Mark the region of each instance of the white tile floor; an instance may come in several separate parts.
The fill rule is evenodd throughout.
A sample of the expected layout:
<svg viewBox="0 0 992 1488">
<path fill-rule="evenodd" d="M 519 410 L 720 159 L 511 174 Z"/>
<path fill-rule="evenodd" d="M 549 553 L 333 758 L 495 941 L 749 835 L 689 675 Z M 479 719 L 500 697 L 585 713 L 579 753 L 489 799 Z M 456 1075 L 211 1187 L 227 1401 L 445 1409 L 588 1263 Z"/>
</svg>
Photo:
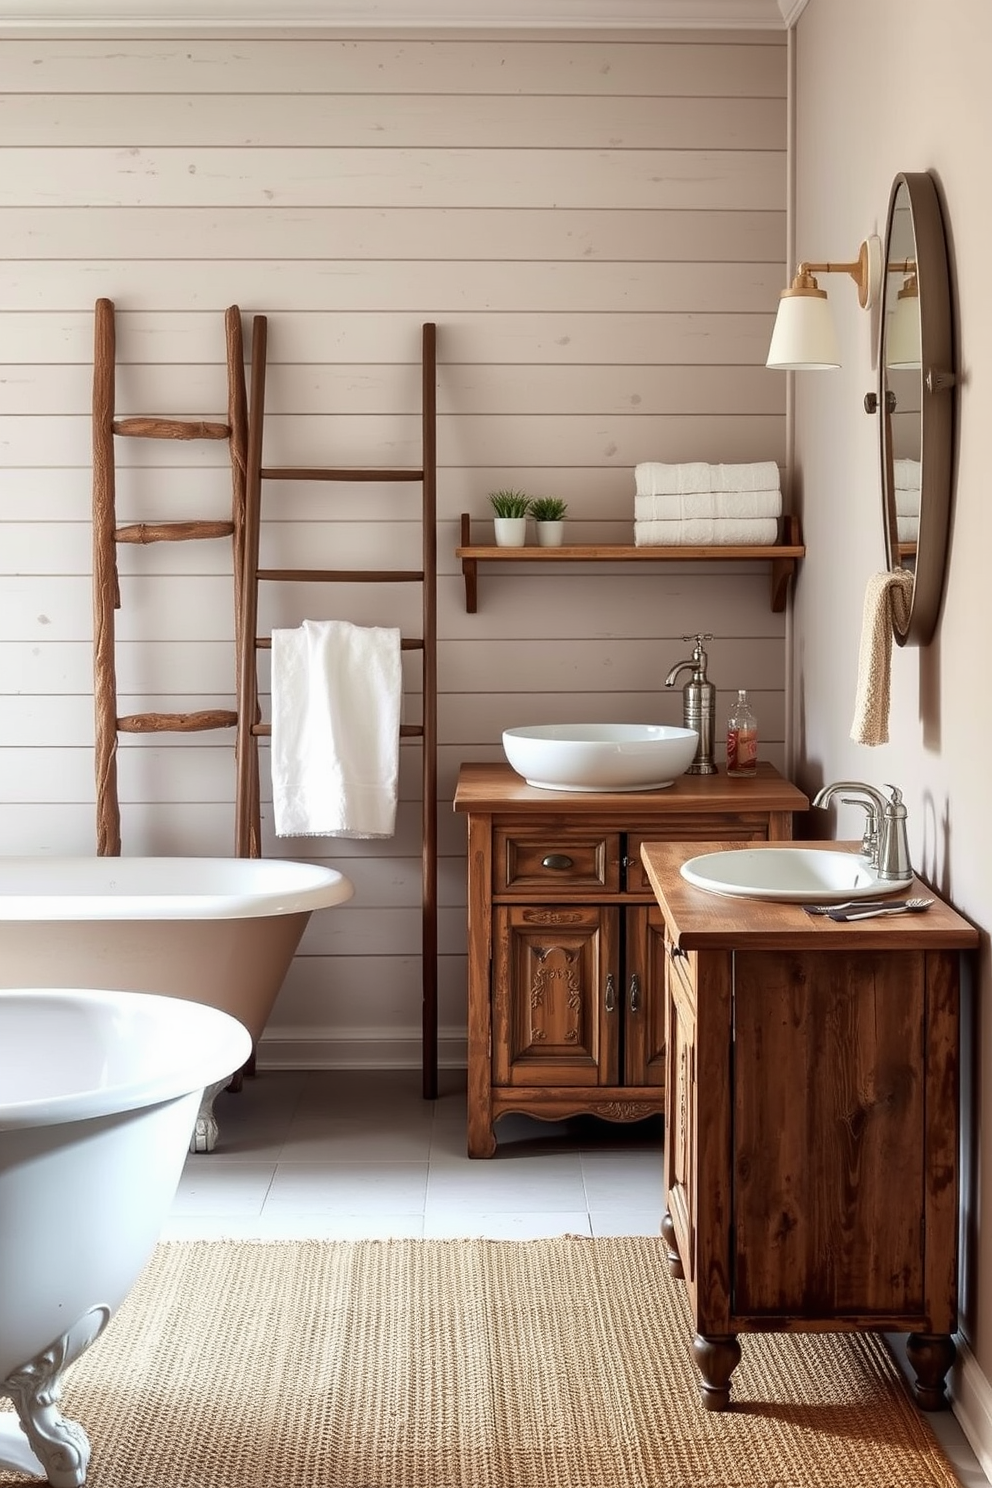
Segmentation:
<svg viewBox="0 0 992 1488">
<path fill-rule="evenodd" d="M 266 1237 L 379 1238 L 487 1237 L 525 1239 L 570 1232 L 584 1235 L 657 1234 L 662 1213 L 661 1120 L 624 1127 L 582 1118 L 555 1124 L 509 1115 L 497 1125 L 498 1155 L 485 1161 L 466 1156 L 464 1076 L 443 1073 L 437 1102 L 422 1100 L 419 1072 L 264 1072 L 245 1080 L 241 1093 L 222 1092 L 215 1105 L 221 1135 L 215 1153 L 189 1157 L 164 1238 Z"/>
<path fill-rule="evenodd" d="M 472 1161 L 466 1157 L 464 1076 L 443 1073 L 439 1100 L 426 1103 L 421 1097 L 419 1072 L 263 1072 L 245 1081 L 241 1093 L 222 1092 L 215 1106 L 222 1134 L 214 1154 L 189 1156 L 163 1239 L 264 1238 L 536 1238 L 563 1233 L 593 1235 L 658 1234 L 663 1206 L 660 1120 L 622 1127 L 583 1118 L 552 1124 L 514 1115 L 497 1125 L 498 1151 L 493 1159 Z M 990 1488 L 951 1411 L 928 1417 L 965 1488 Z"/>
</svg>

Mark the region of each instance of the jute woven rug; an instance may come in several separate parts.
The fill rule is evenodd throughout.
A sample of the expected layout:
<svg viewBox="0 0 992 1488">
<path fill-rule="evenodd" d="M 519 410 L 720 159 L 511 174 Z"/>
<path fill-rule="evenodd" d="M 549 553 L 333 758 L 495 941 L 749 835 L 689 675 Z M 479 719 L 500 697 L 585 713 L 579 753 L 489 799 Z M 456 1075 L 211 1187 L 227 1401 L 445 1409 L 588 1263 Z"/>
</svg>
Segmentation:
<svg viewBox="0 0 992 1488">
<path fill-rule="evenodd" d="M 162 1244 L 109 1329 L 68 1372 L 63 1413 L 83 1425 L 92 1441 L 89 1488 L 761 1488 L 952 1488 L 957 1479 L 881 1341 L 850 1335 L 745 1335 L 731 1411 L 714 1415 L 700 1408 L 684 1290 L 666 1271 L 660 1240 L 560 1238 L 546 1241 L 176 1242 Z M 0 1473 L 4 1485 L 26 1480 Z"/>
</svg>

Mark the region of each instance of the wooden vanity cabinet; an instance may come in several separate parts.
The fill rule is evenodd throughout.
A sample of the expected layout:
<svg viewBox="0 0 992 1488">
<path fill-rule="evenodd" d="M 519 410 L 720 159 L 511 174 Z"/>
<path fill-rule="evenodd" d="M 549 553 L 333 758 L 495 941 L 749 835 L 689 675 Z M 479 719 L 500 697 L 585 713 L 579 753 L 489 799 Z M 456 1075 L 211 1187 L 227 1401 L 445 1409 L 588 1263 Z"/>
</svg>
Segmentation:
<svg viewBox="0 0 992 1488">
<path fill-rule="evenodd" d="M 791 839 L 793 813 L 809 806 L 806 797 L 765 764 L 755 780 L 729 781 L 722 777 L 682 777 L 669 788 L 643 793 L 594 794 L 559 792 L 531 787 L 507 765 L 462 765 L 454 803 L 468 818 L 468 1150 L 470 1157 L 491 1157 L 496 1149 L 495 1122 L 511 1110 L 551 1120 L 584 1113 L 624 1122 L 663 1113 L 666 1070 L 664 989 L 666 960 L 664 922 L 641 859 L 641 842 L 662 837 L 705 839 L 716 833 L 741 842 Z"/>
<path fill-rule="evenodd" d="M 700 846 L 655 843 L 643 851 L 665 920 L 667 1063 L 665 1158 L 667 1208 L 662 1228 L 672 1274 L 685 1279 L 696 1332 L 692 1346 L 701 1377 L 701 1401 L 709 1409 L 725 1409 L 743 1332 L 876 1330 L 906 1333 L 918 1404 L 929 1410 L 946 1405 L 944 1382 L 955 1353 L 951 1335 L 957 1326 L 959 966 L 962 951 L 977 944 L 977 931 L 938 899 L 925 915 L 846 923 L 805 915 L 800 905 L 724 899 L 692 888 L 678 869 Z M 916 880 L 906 895 L 934 896 Z"/>
</svg>

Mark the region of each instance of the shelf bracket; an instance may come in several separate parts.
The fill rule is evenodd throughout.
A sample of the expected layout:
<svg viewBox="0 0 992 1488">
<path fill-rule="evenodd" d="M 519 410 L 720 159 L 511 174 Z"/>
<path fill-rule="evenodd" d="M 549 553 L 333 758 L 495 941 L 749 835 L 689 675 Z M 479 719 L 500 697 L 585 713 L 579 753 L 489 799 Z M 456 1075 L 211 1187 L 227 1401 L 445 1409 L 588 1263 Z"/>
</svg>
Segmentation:
<svg viewBox="0 0 992 1488">
<path fill-rule="evenodd" d="M 774 557 L 771 562 L 771 611 L 778 614 L 785 611 L 790 582 L 796 570 L 796 559 L 792 557 Z M 798 518 L 792 514 L 785 514 L 782 518 L 782 541 L 784 546 L 796 547 L 801 545 L 801 539 Z"/>
<path fill-rule="evenodd" d="M 476 559 L 463 557 L 461 561 L 465 585 L 466 602 L 466 613 L 477 614 L 478 596 L 478 567 Z M 471 514 L 461 513 L 460 544 L 463 548 L 471 546 Z"/>
</svg>

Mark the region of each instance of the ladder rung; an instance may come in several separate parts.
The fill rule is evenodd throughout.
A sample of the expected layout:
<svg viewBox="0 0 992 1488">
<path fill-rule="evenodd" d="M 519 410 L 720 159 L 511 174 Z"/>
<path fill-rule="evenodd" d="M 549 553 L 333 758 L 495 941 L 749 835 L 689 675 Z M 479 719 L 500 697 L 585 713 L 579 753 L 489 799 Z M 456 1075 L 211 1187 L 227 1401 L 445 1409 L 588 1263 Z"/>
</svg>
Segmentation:
<svg viewBox="0 0 992 1488">
<path fill-rule="evenodd" d="M 203 520 L 171 523 L 143 523 L 131 524 L 116 528 L 114 535 L 117 543 L 144 544 L 209 539 L 231 536 L 234 532 L 234 523 L 229 521 L 211 521 Z"/>
<path fill-rule="evenodd" d="M 415 738 L 423 736 L 423 725 L 401 724 L 399 730 L 399 738 Z M 256 723 L 251 728 L 252 737 L 271 737 L 271 723 Z"/>
<path fill-rule="evenodd" d="M 401 637 L 401 651 L 423 651 L 424 647 L 423 639 Z M 272 646 L 271 637 L 255 637 L 255 650 L 271 650 Z"/>
<path fill-rule="evenodd" d="M 192 713 L 142 713 L 120 717 L 116 720 L 117 730 L 123 733 L 196 732 L 237 726 L 238 716 L 236 711 L 220 710 L 204 710 Z"/>
<path fill-rule="evenodd" d="M 405 582 L 423 582 L 424 576 L 423 571 L 326 570 L 322 569 L 258 569 L 255 574 L 258 580 L 292 581 L 299 582 L 354 582 L 358 583 Z"/>
<path fill-rule="evenodd" d="M 260 478 L 291 481 L 362 482 L 384 481 L 389 482 L 421 482 L 424 478 L 424 470 L 420 468 L 382 468 L 282 467 L 262 467 L 259 472 Z"/>
<path fill-rule="evenodd" d="M 190 420 L 179 420 L 155 417 L 132 417 L 113 420 L 112 427 L 114 434 L 126 437 L 181 440 L 226 440 L 231 436 L 230 424 Z"/>
</svg>

